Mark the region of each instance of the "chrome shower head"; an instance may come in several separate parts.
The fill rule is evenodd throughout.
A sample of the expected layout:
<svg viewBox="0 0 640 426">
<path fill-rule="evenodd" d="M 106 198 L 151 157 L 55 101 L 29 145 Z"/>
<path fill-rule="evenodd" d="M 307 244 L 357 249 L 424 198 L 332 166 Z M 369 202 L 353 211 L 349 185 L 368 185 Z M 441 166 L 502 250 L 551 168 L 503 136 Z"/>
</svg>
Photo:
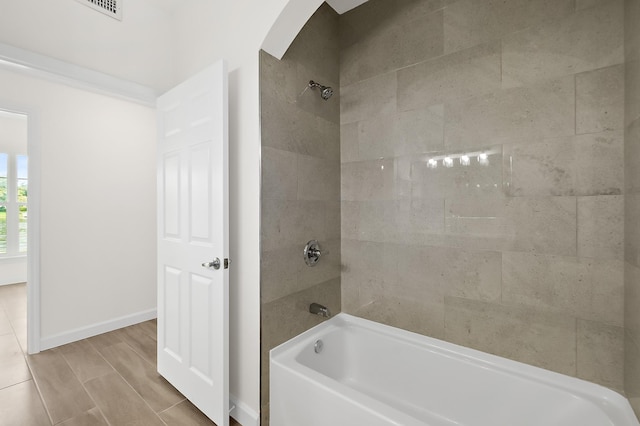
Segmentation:
<svg viewBox="0 0 640 426">
<path fill-rule="evenodd" d="M 316 89 L 316 88 L 320 89 L 320 94 L 322 99 L 327 100 L 332 96 L 334 92 L 332 88 L 331 87 L 325 86 L 311 80 L 309 83 L 308 87 L 312 89 Z"/>
</svg>

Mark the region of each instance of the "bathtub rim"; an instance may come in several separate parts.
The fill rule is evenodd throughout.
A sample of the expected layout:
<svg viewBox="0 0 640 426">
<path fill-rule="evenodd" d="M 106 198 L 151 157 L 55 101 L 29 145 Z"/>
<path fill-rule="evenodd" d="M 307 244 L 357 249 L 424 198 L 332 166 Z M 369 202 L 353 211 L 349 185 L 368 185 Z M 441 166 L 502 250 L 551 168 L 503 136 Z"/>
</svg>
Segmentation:
<svg viewBox="0 0 640 426">
<path fill-rule="evenodd" d="M 634 426 L 640 424 L 627 398 L 610 388 L 578 378 L 456 344 L 344 313 L 339 314 L 279 345 L 269 352 L 270 362 L 289 371 L 305 381 L 312 382 L 332 393 L 339 393 L 358 405 L 370 411 L 360 400 L 382 403 L 367 395 L 363 394 L 332 378 L 296 360 L 302 349 L 311 345 L 329 331 L 345 327 L 363 328 L 386 337 L 411 344 L 439 355 L 449 357 L 461 362 L 470 363 L 507 375 L 511 375 L 549 387 L 562 390 L 593 403 L 613 420 L 622 421 Z"/>
</svg>

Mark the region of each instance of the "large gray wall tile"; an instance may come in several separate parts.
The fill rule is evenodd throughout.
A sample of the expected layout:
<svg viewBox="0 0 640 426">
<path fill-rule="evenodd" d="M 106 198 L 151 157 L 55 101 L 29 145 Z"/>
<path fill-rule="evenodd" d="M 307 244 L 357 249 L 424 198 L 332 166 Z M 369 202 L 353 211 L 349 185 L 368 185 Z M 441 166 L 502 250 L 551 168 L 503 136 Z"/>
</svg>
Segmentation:
<svg viewBox="0 0 640 426">
<path fill-rule="evenodd" d="M 395 72 L 389 73 L 377 76 L 364 81 L 341 87 L 340 106 L 341 124 L 346 124 L 367 119 L 375 115 L 384 115 L 396 112 L 396 97 L 397 77 Z"/>
<path fill-rule="evenodd" d="M 419 63 L 398 71 L 398 110 L 403 111 L 425 107 L 460 98 L 483 95 L 492 92 L 501 88 L 501 47 L 499 42 L 487 43 L 452 54 Z"/>
<path fill-rule="evenodd" d="M 315 75 L 309 76 L 306 80 L 317 79 L 321 81 L 325 79 L 337 83 L 340 73 L 339 56 L 340 52 L 339 37 L 339 21 L 335 12 L 331 7 L 323 3 L 300 31 L 286 53 L 285 59 L 292 60 L 310 70 L 314 71 Z"/>
<path fill-rule="evenodd" d="M 285 247 L 271 250 L 263 250 L 261 253 L 260 279 L 261 283 L 261 303 L 267 303 L 284 296 L 300 291 L 298 280 L 298 269 L 296 260 L 301 260 L 301 244 L 292 244 Z"/>
<path fill-rule="evenodd" d="M 595 258 L 624 260 L 624 196 L 619 195 L 611 196 L 578 197 L 577 201 L 578 245 L 578 256 Z"/>
<path fill-rule="evenodd" d="M 292 177 L 298 176 L 298 156 L 294 153 L 266 146 L 262 148 L 262 188 L 263 196 L 272 199 L 296 200 L 298 191 L 298 180 Z"/>
<path fill-rule="evenodd" d="M 359 122 L 353 122 L 348 124 L 344 124 L 340 126 L 340 154 L 341 162 L 351 162 L 359 160 Z"/>
<path fill-rule="evenodd" d="M 411 197 L 416 198 L 423 198 L 427 199 L 451 197 L 464 197 L 493 196 L 502 194 L 502 146 L 492 146 L 464 151 L 460 150 L 436 151 L 424 155 L 408 157 L 411 165 L 410 177 L 411 181 Z M 459 162 L 463 155 L 468 155 L 470 164 L 465 166 Z M 450 167 L 446 167 L 443 163 L 448 156 L 454 164 Z M 479 162 L 478 157 L 481 153 L 487 156 L 485 162 Z M 431 168 L 429 160 L 437 161 L 437 167 Z"/>
<path fill-rule="evenodd" d="M 627 193 L 625 196 L 625 202 L 624 229 L 625 235 L 624 242 L 625 246 L 624 253 L 626 261 L 635 266 L 640 267 L 640 222 L 637 217 L 640 213 L 640 193 L 633 192 L 635 193 Z"/>
<path fill-rule="evenodd" d="M 575 376 L 576 370 L 576 319 L 567 315 L 546 313 L 527 307 L 505 306 L 497 304 L 452 297 L 446 297 L 445 302 L 445 337 L 448 341 L 566 374 Z"/>
<path fill-rule="evenodd" d="M 573 135 L 575 131 L 575 85 L 573 76 L 570 76 L 529 86 L 509 89 L 465 100 L 447 103 L 445 107 L 445 145 L 449 147 L 468 147 L 481 146 L 512 141 L 514 137 L 523 138 L 547 138 Z"/>
<path fill-rule="evenodd" d="M 624 302 L 625 306 L 624 315 L 624 324 L 626 332 L 637 342 L 640 341 L 640 312 L 637 307 L 640 306 L 640 268 L 625 261 L 625 285 Z M 640 380 L 637 385 L 640 390 Z"/>
<path fill-rule="evenodd" d="M 625 395 L 628 399 L 637 416 L 640 416 L 640 347 L 636 341 L 630 336 L 628 332 L 625 332 L 624 349 L 625 353 L 624 372 Z"/>
<path fill-rule="evenodd" d="M 378 295 L 374 302 L 360 307 L 359 309 L 353 311 L 352 314 L 374 321 L 440 339 L 444 339 L 444 305 L 443 301 L 437 298 L 432 298 L 424 300 L 416 300 L 404 295 Z"/>
<path fill-rule="evenodd" d="M 631 193 L 640 192 L 640 119 L 638 119 L 629 124 L 625 129 L 624 140 L 625 138 L 624 149 L 624 158 L 625 186 L 626 192 Z"/>
<path fill-rule="evenodd" d="M 404 22 L 408 22 L 419 17 L 424 17 L 443 8 L 443 0 L 370 0 L 365 5 L 353 9 L 341 15 L 339 23 L 340 29 L 340 38 L 341 48 L 343 49 L 361 40 L 366 39 L 372 36 L 383 27 Z"/>
<path fill-rule="evenodd" d="M 298 274 L 298 282 L 301 288 L 308 288 L 326 281 L 340 279 L 341 267 L 341 244 L 340 240 L 328 240 L 319 242 L 323 254 L 319 262 L 313 267 L 309 267 L 303 260 L 301 251 L 291 261 L 297 264 Z"/>
<path fill-rule="evenodd" d="M 345 85 L 364 80 L 371 77 L 411 65 L 429 58 L 442 55 L 444 49 L 443 40 L 443 11 L 439 10 L 429 13 L 408 14 L 404 13 L 387 13 L 384 20 L 368 29 L 366 36 L 355 40 L 352 35 L 353 44 L 344 43 L 340 53 L 341 84 Z M 397 6 L 391 1 L 386 1 L 389 6 Z M 351 16 L 342 21 L 353 20 Z M 421 2 L 412 2 L 416 4 Z"/>
<path fill-rule="evenodd" d="M 623 138 L 621 132 L 604 132 L 602 133 L 547 139 L 530 143 L 504 144 L 505 191 L 508 196 L 602 195 L 622 194 L 624 181 L 623 164 Z"/>
<path fill-rule="evenodd" d="M 317 69 L 307 67 L 288 54 L 281 61 L 261 50 L 260 57 L 261 84 L 260 91 L 261 97 L 268 99 L 276 99 L 282 102 L 294 105 L 298 109 L 323 118 L 335 124 L 339 124 L 339 104 L 337 100 L 339 92 L 338 79 L 337 74 L 332 78 L 319 75 Z M 335 94 L 329 101 L 321 99 L 319 89 L 312 89 L 308 86 L 311 80 L 315 81 L 323 85 L 333 87 Z"/>
<path fill-rule="evenodd" d="M 543 312 L 548 310 L 573 316 L 579 318 L 602 322 L 619 326 L 623 325 L 623 310 L 624 284 L 622 262 L 618 260 L 605 260 L 511 252 L 504 252 L 502 278 L 503 282 L 502 299 L 505 303 L 518 306 L 525 305 Z"/>
<path fill-rule="evenodd" d="M 289 103 L 293 103 L 304 88 L 298 87 L 297 72 L 297 62 L 285 58 L 279 60 L 263 50 L 260 50 L 260 91 L 261 97 L 276 99 Z"/>
<path fill-rule="evenodd" d="M 309 313 L 309 305 L 314 302 L 320 303 L 328 308 L 334 315 L 340 313 L 340 279 L 334 279 L 262 305 L 262 340 L 266 348 L 272 348 L 310 328 L 322 322 L 325 318 Z"/>
<path fill-rule="evenodd" d="M 315 116 L 326 120 L 337 125 L 340 123 L 340 88 L 337 80 L 331 80 L 323 79 L 317 76 L 316 70 L 307 68 L 299 64 L 297 71 L 297 87 L 302 88 L 295 101 L 296 107 Z M 321 90 L 318 88 L 308 88 L 311 81 L 333 88 L 333 94 L 328 100 L 321 97 Z"/>
<path fill-rule="evenodd" d="M 621 391 L 623 390 L 624 356 L 624 329 L 620 326 L 613 326 L 591 321 L 579 320 L 577 328 L 577 377 L 597 383 Z"/>
<path fill-rule="evenodd" d="M 291 103 L 266 95 L 262 95 L 261 125 L 262 145 L 286 151 L 329 159 L 340 159 L 340 148 L 339 144 L 340 130 L 339 124 L 314 115 L 297 107 L 295 103 Z M 340 100 L 331 98 L 334 103 Z"/>
<path fill-rule="evenodd" d="M 354 313 L 357 309 L 374 301 L 376 297 L 382 294 L 384 288 L 393 289 L 394 282 L 397 275 L 397 264 L 395 250 L 395 246 L 386 243 L 349 240 L 343 238 L 341 244 L 342 270 L 341 278 L 343 299 L 343 309 L 347 312 Z"/>
<path fill-rule="evenodd" d="M 311 239 L 326 240 L 325 224 L 326 207 L 322 201 L 262 199 L 261 228 L 262 251 L 283 248 L 295 244 L 302 244 Z"/>
<path fill-rule="evenodd" d="M 473 238 L 463 240 L 466 246 L 476 249 L 484 247 L 489 250 L 518 251 L 571 256 L 575 256 L 577 251 L 576 234 L 577 230 L 575 197 L 555 197 L 523 198 L 505 198 L 501 200 L 493 198 L 467 198 L 447 200 L 445 215 L 447 234 Z"/>
<path fill-rule="evenodd" d="M 640 304 L 640 268 L 625 261 L 625 315 L 624 319 L 625 331 L 625 341 L 624 376 L 625 394 L 629 399 L 637 415 L 640 415 L 640 348 L 638 343 L 640 340 L 640 311 L 637 309 Z"/>
<path fill-rule="evenodd" d="M 394 154 L 397 156 L 412 155 L 437 150 L 442 150 L 444 147 L 444 104 L 432 105 L 426 108 L 421 108 L 397 113 L 397 130 L 395 138 Z"/>
<path fill-rule="evenodd" d="M 600 6 L 607 2 L 614 1 L 616 0 L 576 0 L 576 10 L 580 10 L 589 8 L 594 7 Z"/>
<path fill-rule="evenodd" d="M 360 201 L 358 227 L 358 240 L 369 241 L 386 242 L 390 240 L 395 232 L 394 220 L 395 204 L 393 200 L 378 200 L 374 201 Z"/>
<path fill-rule="evenodd" d="M 610 67 L 576 75 L 576 134 L 593 133 L 608 130 L 622 130 L 624 125 L 624 99 L 625 95 L 624 72 L 624 64 Z"/>
<path fill-rule="evenodd" d="M 623 63 L 623 28 L 621 24 L 623 17 L 623 0 L 619 0 L 605 3 L 601 6 L 580 11 L 557 20 L 533 27 L 525 31 L 510 34 L 503 39 L 503 85 L 507 87 L 524 84 L 529 84 L 538 81 Z"/>
<path fill-rule="evenodd" d="M 342 200 L 348 201 L 369 200 L 384 200 L 393 199 L 395 186 L 394 159 L 381 159 L 374 161 L 368 161 L 349 163 L 343 163 L 341 170 L 341 194 Z"/>
<path fill-rule="evenodd" d="M 636 76 L 640 73 L 640 58 L 625 62 L 625 73 L 626 77 L 625 82 L 625 123 L 628 127 L 633 122 L 640 120 L 640 79 L 634 78 Z"/>
<path fill-rule="evenodd" d="M 426 243 L 432 234 L 442 234 L 445 230 L 445 198 L 419 199 L 408 199 L 396 200 L 393 221 L 394 225 L 390 240 L 394 242 L 400 243 L 413 244 Z"/>
<path fill-rule="evenodd" d="M 492 40 L 499 39 L 508 34 L 529 28 L 529 27 L 570 15 L 574 10 L 574 0 L 510 0 L 506 2 L 499 2 L 488 0 L 460 0 L 447 5 L 444 11 L 444 32 L 445 52 L 449 53 Z"/>
<path fill-rule="evenodd" d="M 640 59 L 640 32 L 635 24 L 640 20 L 640 2 L 637 0 L 624 0 L 624 18 L 625 40 L 624 38 L 625 46 L 625 61 L 635 61 Z"/>
<path fill-rule="evenodd" d="M 398 245 L 396 250 L 398 276 L 396 282 L 397 291 L 412 299 L 419 300 L 427 300 L 433 297 L 437 299 L 446 296 L 454 296 L 480 300 L 496 301 L 500 299 L 501 291 L 501 254 L 497 252 L 485 251 L 475 251 L 456 249 L 449 249 L 438 247 L 424 247 L 405 245 Z"/>
<path fill-rule="evenodd" d="M 340 199 L 340 164 L 334 160 L 329 160 L 303 155 L 299 155 L 297 159 L 298 164 L 297 169 L 298 173 L 297 194 L 297 200 L 311 200 L 336 201 Z M 292 181 L 292 174 L 288 177 Z"/>
<path fill-rule="evenodd" d="M 373 115 L 369 118 L 358 122 L 358 160 L 372 160 L 384 157 L 392 157 L 394 153 L 394 146 L 397 139 L 398 129 L 396 114 L 395 112 L 391 114 L 379 115 Z"/>
</svg>

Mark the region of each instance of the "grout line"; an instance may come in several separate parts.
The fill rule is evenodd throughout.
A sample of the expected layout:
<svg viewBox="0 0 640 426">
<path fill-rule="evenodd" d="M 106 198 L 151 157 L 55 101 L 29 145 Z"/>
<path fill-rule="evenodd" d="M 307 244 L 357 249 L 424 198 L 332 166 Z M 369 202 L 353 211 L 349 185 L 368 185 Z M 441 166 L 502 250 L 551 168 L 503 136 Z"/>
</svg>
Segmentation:
<svg viewBox="0 0 640 426">
<path fill-rule="evenodd" d="M 162 410 L 157 413 L 158 415 L 167 411 L 183 403 L 188 400 L 185 398 L 183 398 L 183 399 L 174 404 L 169 407 Z"/>
<path fill-rule="evenodd" d="M 9 384 L 1 388 L 0 387 L 0 391 L 2 391 L 10 388 L 17 385 L 23 384 L 29 381 L 33 380 L 33 378 L 31 376 L 29 379 L 23 380 L 19 382 Z"/>
<path fill-rule="evenodd" d="M 3 299 L 2 308 L 9 322 L 10 326 L 12 330 L 12 334 L 21 350 L 24 361 L 28 368 L 31 379 L 27 380 L 32 382 L 38 394 L 39 399 L 46 414 L 50 424 L 53 425 L 54 423 L 49 409 L 45 401 L 39 385 L 35 374 L 28 357 L 29 356 L 26 352 L 26 348 L 23 348 L 21 344 L 17 334 L 12 320 L 7 313 L 4 301 Z M 26 292 L 25 295 L 25 299 L 19 302 L 26 304 Z"/>
<path fill-rule="evenodd" d="M 99 355 L 103 358 L 106 363 L 112 367 L 114 373 L 118 375 L 142 400 L 151 410 L 155 415 L 156 412 L 149 405 L 144 399 L 137 391 L 126 379 L 118 370 L 113 364 L 111 364 L 97 348 L 95 348 Z M 122 341 L 118 343 L 123 343 L 129 347 L 133 350 L 129 344 L 123 341 Z M 133 351 L 137 354 L 137 352 Z M 109 345 L 112 346 L 114 345 Z"/>
<path fill-rule="evenodd" d="M 158 412 L 156 412 L 142 396 L 126 379 L 115 367 L 114 365 L 109 362 L 95 345 L 89 342 L 96 351 L 104 360 L 107 364 L 111 366 L 114 371 L 134 392 L 151 411 L 162 423 L 166 425 L 166 422 L 161 418 L 159 414 L 186 400 L 184 399 L 170 407 Z M 119 340 L 121 341 L 115 344 L 123 343 L 129 348 L 145 362 L 153 367 L 153 364 L 146 360 L 144 356 L 140 354 L 127 342 L 121 339 Z M 106 416 L 102 415 L 106 420 Z M 116 331 L 123 329 L 113 330 Z"/>
<path fill-rule="evenodd" d="M 108 424 L 106 425 L 112 426 L 111 424 L 88 390 L 85 385 L 86 382 L 83 382 L 72 367 L 68 360 L 62 351 L 60 351 L 60 354 L 67 365 L 74 375 L 86 394 L 94 404 L 94 408 L 98 408 L 97 409 L 102 417 L 102 419 Z M 90 342 L 86 342 L 93 348 L 93 346 Z M 86 338 L 82 340 L 87 340 Z M 101 375 L 97 377 L 102 377 Z M 88 410 L 84 412 L 88 412 Z"/>
<path fill-rule="evenodd" d="M 575 317 L 575 352 L 576 350 L 575 357 L 575 377 L 578 377 L 578 372 L 579 374 L 578 367 L 578 352 L 579 354 L 578 347 L 578 341 L 579 339 L 578 334 L 579 330 L 578 329 L 578 325 L 579 319 Z"/>
<path fill-rule="evenodd" d="M 577 82 L 577 74 L 573 74 L 574 86 L 574 114 L 573 119 L 574 117 L 574 136 L 578 136 L 577 127 L 577 114 L 578 116 L 577 105 L 578 102 L 577 97 L 578 93 Z"/>
<path fill-rule="evenodd" d="M 27 355 L 25 355 L 25 362 L 26 362 L 32 377 L 32 380 L 37 392 L 43 407 L 51 425 L 54 425 L 53 419 L 51 415 L 50 411 L 44 399 L 43 394 L 41 390 L 38 382 L 35 375 L 34 370 L 31 365 L 28 361 Z"/>
<path fill-rule="evenodd" d="M 152 362 L 148 360 L 144 354 L 138 351 L 132 346 L 127 342 L 121 338 L 121 342 L 125 344 L 144 361 L 151 366 L 157 371 L 157 366 Z M 124 330 L 122 329 L 117 329 L 119 330 L 115 330 L 115 331 Z"/>
</svg>

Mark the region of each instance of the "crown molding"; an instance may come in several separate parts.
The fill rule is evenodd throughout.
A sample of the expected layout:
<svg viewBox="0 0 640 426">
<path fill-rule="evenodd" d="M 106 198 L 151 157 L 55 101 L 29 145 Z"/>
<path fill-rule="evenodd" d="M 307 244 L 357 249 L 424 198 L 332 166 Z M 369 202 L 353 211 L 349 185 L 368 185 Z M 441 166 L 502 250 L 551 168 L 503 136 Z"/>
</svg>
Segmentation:
<svg viewBox="0 0 640 426">
<path fill-rule="evenodd" d="M 77 65 L 44 55 L 6 44 L 0 43 L 0 68 L 41 78 L 73 87 L 87 90 L 141 104 L 146 106 L 155 107 L 158 94 L 153 88 Z"/>
</svg>

